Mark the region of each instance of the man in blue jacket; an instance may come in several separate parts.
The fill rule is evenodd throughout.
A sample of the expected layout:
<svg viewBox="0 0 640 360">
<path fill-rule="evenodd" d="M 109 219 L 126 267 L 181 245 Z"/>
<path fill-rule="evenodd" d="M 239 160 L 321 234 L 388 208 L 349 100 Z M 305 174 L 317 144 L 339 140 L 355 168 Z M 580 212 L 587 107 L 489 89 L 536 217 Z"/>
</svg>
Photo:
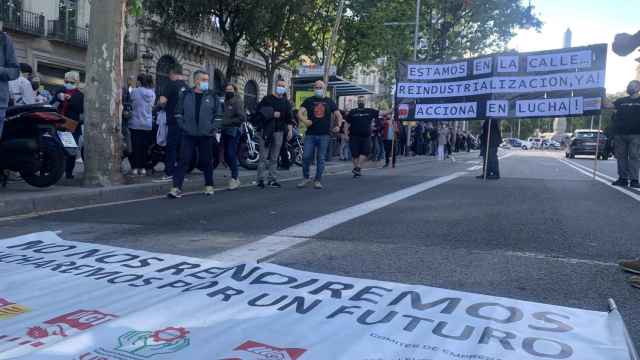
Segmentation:
<svg viewBox="0 0 640 360">
<path fill-rule="evenodd" d="M 20 68 L 16 58 L 13 44 L 9 36 L 5 33 L 1 31 L 2 27 L 2 23 L 0 20 L 0 137 L 1 139 L 6 110 L 8 106 L 10 95 L 8 82 L 16 79 L 20 76 Z"/>
<path fill-rule="evenodd" d="M 194 88 L 186 89 L 181 92 L 174 116 L 182 132 L 181 149 L 179 162 L 173 177 L 173 187 L 167 196 L 171 198 L 182 198 L 182 189 L 186 168 L 191 163 L 194 152 L 198 149 L 199 162 L 202 166 L 205 179 L 205 195 L 211 196 L 214 192 L 213 185 L 213 162 L 212 158 L 213 138 L 216 133 L 214 122 L 218 106 L 218 101 L 214 93 L 209 91 L 209 74 L 199 70 L 194 73 Z"/>
</svg>

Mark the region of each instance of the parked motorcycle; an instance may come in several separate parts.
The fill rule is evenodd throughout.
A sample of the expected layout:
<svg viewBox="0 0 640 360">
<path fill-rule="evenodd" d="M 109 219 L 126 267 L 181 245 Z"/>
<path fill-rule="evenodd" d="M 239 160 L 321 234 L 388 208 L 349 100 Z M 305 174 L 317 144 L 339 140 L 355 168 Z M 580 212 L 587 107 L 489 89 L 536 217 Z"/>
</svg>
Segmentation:
<svg viewBox="0 0 640 360">
<path fill-rule="evenodd" d="M 0 183 L 5 187 L 8 179 L 6 170 L 18 172 L 27 184 L 42 188 L 51 186 L 57 183 L 63 175 L 65 167 L 65 154 L 74 155 L 78 152 L 78 146 L 72 134 L 78 123 L 57 113 L 53 106 L 38 104 L 10 107 L 6 113 L 6 120 L 0 144 Z"/>
<path fill-rule="evenodd" d="M 258 168 L 258 164 L 260 160 L 260 152 L 257 135 L 257 130 L 249 121 L 245 121 L 240 128 L 241 132 L 241 136 L 237 155 L 240 166 L 248 170 L 255 170 Z"/>
<path fill-rule="evenodd" d="M 286 147 L 286 152 L 279 157 L 278 161 L 278 165 L 282 165 L 283 163 L 294 164 L 298 166 L 302 166 L 303 157 L 304 149 L 303 139 L 299 132 L 297 128 L 294 128 L 293 133 L 292 139 L 287 142 Z M 289 159 L 282 159 L 283 156 L 287 156 Z"/>
</svg>

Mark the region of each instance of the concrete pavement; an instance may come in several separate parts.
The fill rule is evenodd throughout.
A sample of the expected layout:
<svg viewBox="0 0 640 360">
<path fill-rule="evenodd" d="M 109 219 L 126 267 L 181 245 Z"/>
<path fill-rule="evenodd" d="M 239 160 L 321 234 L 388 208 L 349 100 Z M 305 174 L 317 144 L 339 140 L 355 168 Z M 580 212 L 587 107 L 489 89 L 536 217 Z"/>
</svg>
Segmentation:
<svg viewBox="0 0 640 360">
<path fill-rule="evenodd" d="M 133 203 L 98 207 L 17 220 L 0 220 L 0 238 L 44 230 L 61 230 L 63 238 L 132 248 L 202 257 L 213 257 L 247 247 L 261 249 L 264 240 L 287 229 L 301 229 L 292 245 L 266 257 L 267 261 L 304 270 L 383 280 L 420 284 L 602 311 L 606 310 L 608 297 L 616 299 L 637 345 L 640 338 L 640 310 L 637 305 L 640 291 L 625 284 L 628 276 L 616 268 L 617 259 L 640 255 L 638 244 L 640 201 L 591 178 L 565 163 L 557 153 L 515 151 L 501 161 L 503 180 L 486 182 L 474 179 L 480 162 L 476 154 L 458 156 L 456 162 L 418 161 L 392 169 L 369 170 L 362 179 L 354 179 L 348 174 L 336 174 L 325 179 L 326 190 L 295 189 L 295 181 L 287 181 L 283 189 L 259 189 L 251 187 L 235 192 L 220 191 L 212 198 L 193 195 L 176 201 L 153 199 Z M 422 186 L 438 180 L 436 187 Z M 412 189 L 408 197 L 398 196 Z M 348 214 L 343 220 L 335 214 Z"/>
</svg>

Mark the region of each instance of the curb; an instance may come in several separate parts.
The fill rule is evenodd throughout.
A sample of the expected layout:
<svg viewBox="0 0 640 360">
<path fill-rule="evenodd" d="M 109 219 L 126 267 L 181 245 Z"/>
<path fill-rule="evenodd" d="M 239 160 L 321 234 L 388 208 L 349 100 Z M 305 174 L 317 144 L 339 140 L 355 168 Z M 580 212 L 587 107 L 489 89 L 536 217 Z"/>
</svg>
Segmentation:
<svg viewBox="0 0 640 360">
<path fill-rule="evenodd" d="M 119 185 L 102 188 L 88 188 L 74 189 L 67 192 L 51 194 L 43 193 L 34 193 L 32 197 L 26 198 L 0 200 L 0 219 L 7 218 L 41 214 L 53 211 L 71 208 L 133 200 L 165 195 L 170 189 L 171 183 L 136 183 L 138 184 Z M 184 185 L 184 192 L 198 191 L 204 187 L 204 181 L 200 173 L 190 176 Z M 228 169 L 219 169 L 214 179 L 218 187 L 225 187 L 229 178 Z M 329 164 L 325 170 L 328 175 L 351 168 L 351 163 Z M 281 178 L 302 177 L 302 168 L 297 166 L 288 171 L 279 171 Z M 256 179 L 255 172 L 247 174 L 241 174 L 240 179 L 243 184 L 249 184 Z"/>
</svg>

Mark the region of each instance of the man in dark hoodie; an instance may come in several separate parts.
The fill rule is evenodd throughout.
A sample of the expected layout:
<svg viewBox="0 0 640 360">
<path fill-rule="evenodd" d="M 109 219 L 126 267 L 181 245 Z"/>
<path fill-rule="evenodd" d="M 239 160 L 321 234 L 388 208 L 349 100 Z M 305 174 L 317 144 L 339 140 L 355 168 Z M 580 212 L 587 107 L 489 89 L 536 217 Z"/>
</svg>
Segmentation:
<svg viewBox="0 0 640 360">
<path fill-rule="evenodd" d="M 8 82 L 17 79 L 20 74 L 20 68 L 16 58 L 13 44 L 10 38 L 6 33 L 2 32 L 2 23 L 0 20 L 0 136 L 1 138 L 5 117 L 6 109 L 7 109 L 10 96 Z"/>
<path fill-rule="evenodd" d="M 218 107 L 217 97 L 209 89 L 209 74 L 199 70 L 194 73 L 195 87 L 181 92 L 174 114 L 176 121 L 182 132 L 180 160 L 173 176 L 173 187 L 167 196 L 174 199 L 182 197 L 182 189 L 186 168 L 191 162 L 195 149 L 197 149 L 205 180 L 204 194 L 210 196 L 214 194 L 213 181 L 213 139 L 216 133 L 214 122 Z"/>
<path fill-rule="evenodd" d="M 258 111 L 262 117 L 262 122 L 261 131 L 258 135 L 260 154 L 260 161 L 258 167 L 257 181 L 257 186 L 264 189 L 268 171 L 268 181 L 267 185 L 274 188 L 282 188 L 277 179 L 277 161 L 284 139 L 285 129 L 287 134 L 286 141 L 291 140 L 293 127 L 295 123 L 292 117 L 292 111 L 291 104 L 286 97 L 287 89 L 287 83 L 283 80 L 277 81 L 274 93 L 264 97 L 258 106 Z"/>
</svg>

